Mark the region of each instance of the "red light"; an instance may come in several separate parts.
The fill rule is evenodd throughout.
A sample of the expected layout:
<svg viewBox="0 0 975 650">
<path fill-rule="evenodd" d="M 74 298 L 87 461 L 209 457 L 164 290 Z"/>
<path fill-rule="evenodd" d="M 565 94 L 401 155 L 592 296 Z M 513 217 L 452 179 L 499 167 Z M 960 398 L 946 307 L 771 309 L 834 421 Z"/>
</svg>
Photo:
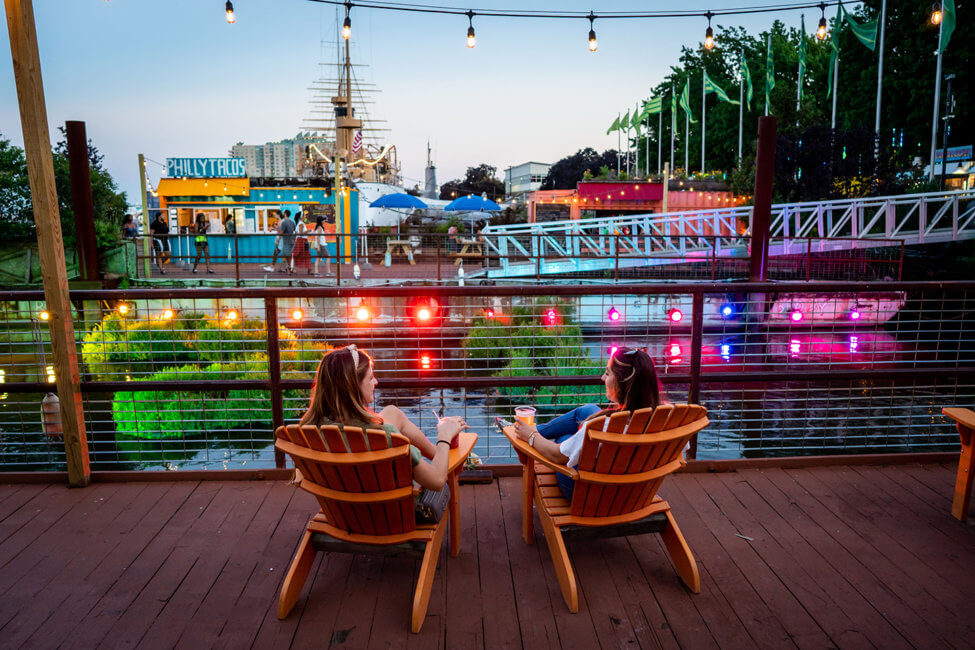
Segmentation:
<svg viewBox="0 0 975 650">
<path fill-rule="evenodd" d="M 430 320 L 432 316 L 430 309 L 427 307 L 420 307 L 416 313 L 417 319 L 421 322 L 425 322 Z"/>
<path fill-rule="evenodd" d="M 486 318 L 491 319 L 495 318 L 495 312 L 491 309 L 487 309 L 486 308 L 485 313 Z"/>
<path fill-rule="evenodd" d="M 800 322 L 803 318 L 803 313 L 799 310 L 793 310 L 790 315 L 790 319 L 794 322 Z"/>
<path fill-rule="evenodd" d="M 426 354 L 421 355 L 420 361 L 421 369 L 427 370 L 431 369 L 432 363 L 430 355 Z"/>
<path fill-rule="evenodd" d="M 683 313 L 678 309 L 671 309 L 668 313 L 668 317 L 670 321 L 676 323 L 681 321 L 683 317 Z"/>
<path fill-rule="evenodd" d="M 621 318 L 621 314 L 615 307 L 611 307 L 607 314 L 610 321 L 619 321 Z"/>
<path fill-rule="evenodd" d="M 681 346 L 678 344 L 672 344 L 670 347 L 670 355 L 673 357 L 679 357 L 681 354 Z"/>
<path fill-rule="evenodd" d="M 360 306 L 356 311 L 356 317 L 359 321 L 364 322 L 370 320 L 371 314 L 369 308 L 365 306 Z"/>
<path fill-rule="evenodd" d="M 549 309 L 545 314 L 544 318 L 547 324 L 551 326 L 557 325 L 559 321 L 559 313 L 554 309 Z"/>
</svg>

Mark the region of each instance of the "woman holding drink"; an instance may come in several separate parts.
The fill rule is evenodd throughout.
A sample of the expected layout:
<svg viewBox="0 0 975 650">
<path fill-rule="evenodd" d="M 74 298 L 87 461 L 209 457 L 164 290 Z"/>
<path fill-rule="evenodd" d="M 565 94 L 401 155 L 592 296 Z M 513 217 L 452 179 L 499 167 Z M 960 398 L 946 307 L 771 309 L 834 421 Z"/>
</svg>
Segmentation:
<svg viewBox="0 0 975 650">
<path fill-rule="evenodd" d="M 469 426 L 459 417 L 444 417 L 438 421 L 436 444 L 432 443 L 417 426 L 413 424 L 399 408 L 389 405 L 377 414 L 368 408 L 374 401 L 374 390 L 378 382 L 373 373 L 373 360 L 366 352 L 358 350 L 354 344 L 327 353 L 317 369 L 309 408 L 300 420 L 300 425 L 340 425 L 384 430 L 386 434 L 399 433 L 409 440 L 413 479 L 421 486 L 430 490 L 439 490 L 445 485 L 447 478 L 449 448 L 457 435 Z"/>
<path fill-rule="evenodd" d="M 584 440 L 587 423 L 597 417 L 610 414 L 618 410 L 635 411 L 639 409 L 657 407 L 661 402 L 661 391 L 652 359 L 645 351 L 620 347 L 608 360 L 606 370 L 601 377 L 606 389 L 606 395 L 612 404 L 609 408 L 601 409 L 595 404 L 584 405 L 557 417 L 547 423 L 534 426 L 534 407 L 520 407 L 516 409 L 515 434 L 552 462 L 572 468 L 578 465 Z M 556 474 L 559 485 L 566 497 L 571 500 L 574 483 L 572 479 L 561 474 Z"/>
</svg>

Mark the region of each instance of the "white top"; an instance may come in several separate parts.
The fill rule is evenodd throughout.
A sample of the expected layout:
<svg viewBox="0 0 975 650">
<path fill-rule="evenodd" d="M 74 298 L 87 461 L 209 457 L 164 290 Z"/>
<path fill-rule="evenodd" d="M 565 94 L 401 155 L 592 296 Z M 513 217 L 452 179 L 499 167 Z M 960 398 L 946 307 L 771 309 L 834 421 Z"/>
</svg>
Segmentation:
<svg viewBox="0 0 975 650">
<path fill-rule="evenodd" d="M 569 459 L 565 465 L 570 468 L 576 467 L 579 462 L 583 445 L 585 438 L 585 432 L 591 421 L 585 421 L 578 431 L 559 445 L 560 452 Z M 608 416 L 604 421 L 604 430 L 609 421 Z M 623 432 L 627 432 L 628 422 Z"/>
</svg>

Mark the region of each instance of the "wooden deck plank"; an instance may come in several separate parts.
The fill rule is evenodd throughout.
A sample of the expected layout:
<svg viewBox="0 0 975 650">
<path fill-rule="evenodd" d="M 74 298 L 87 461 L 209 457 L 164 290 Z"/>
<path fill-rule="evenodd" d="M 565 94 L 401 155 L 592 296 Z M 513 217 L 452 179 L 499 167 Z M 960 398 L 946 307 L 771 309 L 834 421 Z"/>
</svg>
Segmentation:
<svg viewBox="0 0 975 650">
<path fill-rule="evenodd" d="M 802 535 L 814 546 L 822 551 L 825 559 L 848 579 L 855 588 L 915 647 L 926 647 L 937 635 L 933 625 L 912 608 L 910 596 L 915 595 L 917 591 L 905 591 L 903 586 L 896 585 L 886 579 L 890 572 L 897 570 L 885 559 L 875 557 L 875 550 L 858 545 L 859 538 L 838 516 L 801 487 L 783 470 L 774 469 L 761 472 L 761 477 L 769 482 L 762 489 L 762 494 L 766 489 L 775 503 L 771 503 L 779 513 L 789 517 L 791 522 L 802 521 Z M 781 495 L 774 493 L 773 488 L 779 490 Z"/>
<path fill-rule="evenodd" d="M 857 642 L 859 635 L 866 643 L 866 647 L 875 644 L 885 648 L 911 647 L 910 645 L 876 609 L 848 580 L 844 573 L 835 569 L 827 560 L 827 549 L 823 549 L 802 536 L 808 520 L 775 510 L 774 505 L 783 506 L 782 500 L 776 497 L 776 491 L 761 478 L 762 470 L 745 470 L 738 473 L 741 480 L 735 495 L 747 511 L 759 517 L 768 535 L 776 540 L 792 560 L 804 573 L 799 579 L 799 589 L 813 582 L 819 587 L 821 596 L 829 598 L 842 614 L 841 619 L 849 621 L 849 633 L 845 630 L 831 632 L 831 636 L 844 638 L 840 645 L 865 645 Z M 821 615 L 823 608 L 815 608 L 817 617 Z"/>
<path fill-rule="evenodd" d="M 79 491 L 52 485 L 25 491 L 0 484 L 0 504 L 12 505 L 6 518 L 9 555 L 0 558 L 11 570 L 0 603 L 2 646 L 280 647 L 467 648 L 522 647 L 747 647 L 833 645 L 842 647 L 973 646 L 975 631 L 968 619 L 973 588 L 958 581 L 975 561 L 975 526 L 958 524 L 941 507 L 939 489 L 952 485 L 954 468 L 939 465 L 801 470 L 751 470 L 715 475 L 678 475 L 667 481 L 663 491 L 700 565 L 703 593 L 693 596 L 680 584 L 657 534 L 569 545 L 580 583 L 581 611 L 573 616 L 564 605 L 539 525 L 534 546 L 521 540 L 519 478 L 462 488 L 464 550 L 457 559 L 442 553 L 427 618 L 421 635 L 409 634 L 408 623 L 417 563 L 411 560 L 322 553 L 293 612 L 284 622 L 276 619 L 278 589 L 308 518 L 318 508 L 314 499 L 285 483 L 195 482 L 96 485 Z"/>
<path fill-rule="evenodd" d="M 47 488 L 48 484 L 0 484 L 0 521 L 2 521 L 32 499 L 38 494 Z"/>
</svg>

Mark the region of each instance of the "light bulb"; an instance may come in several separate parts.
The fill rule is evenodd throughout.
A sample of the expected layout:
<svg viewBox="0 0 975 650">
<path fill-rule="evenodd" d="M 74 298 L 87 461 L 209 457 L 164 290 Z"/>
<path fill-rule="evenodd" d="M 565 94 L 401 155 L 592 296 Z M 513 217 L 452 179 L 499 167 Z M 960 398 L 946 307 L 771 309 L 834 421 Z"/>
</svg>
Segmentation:
<svg viewBox="0 0 975 650">
<path fill-rule="evenodd" d="M 598 47 L 595 31 L 592 28 L 589 33 L 588 48 L 590 52 L 595 52 Z"/>
<path fill-rule="evenodd" d="M 351 33 L 351 18 L 347 15 L 344 20 L 341 34 L 344 40 L 349 40 Z"/>
<path fill-rule="evenodd" d="M 713 29 L 709 26 L 706 31 L 706 35 L 705 39 L 704 44 L 705 49 L 710 50 L 714 48 L 714 42 Z"/>
<path fill-rule="evenodd" d="M 824 17 L 820 19 L 816 34 L 817 39 L 821 41 L 825 39 L 827 30 L 826 19 Z"/>
<path fill-rule="evenodd" d="M 475 47 L 476 45 L 475 31 L 473 26 L 469 26 L 467 33 L 467 48 L 471 49 Z"/>
<path fill-rule="evenodd" d="M 235 15 L 233 6 L 232 1 L 228 0 L 225 5 L 226 19 L 227 23 L 231 24 L 235 23 Z"/>
<path fill-rule="evenodd" d="M 940 3 L 936 3 L 932 5 L 932 12 L 930 18 L 931 24 L 936 26 L 941 24 L 943 18 L 942 7 Z"/>
</svg>

